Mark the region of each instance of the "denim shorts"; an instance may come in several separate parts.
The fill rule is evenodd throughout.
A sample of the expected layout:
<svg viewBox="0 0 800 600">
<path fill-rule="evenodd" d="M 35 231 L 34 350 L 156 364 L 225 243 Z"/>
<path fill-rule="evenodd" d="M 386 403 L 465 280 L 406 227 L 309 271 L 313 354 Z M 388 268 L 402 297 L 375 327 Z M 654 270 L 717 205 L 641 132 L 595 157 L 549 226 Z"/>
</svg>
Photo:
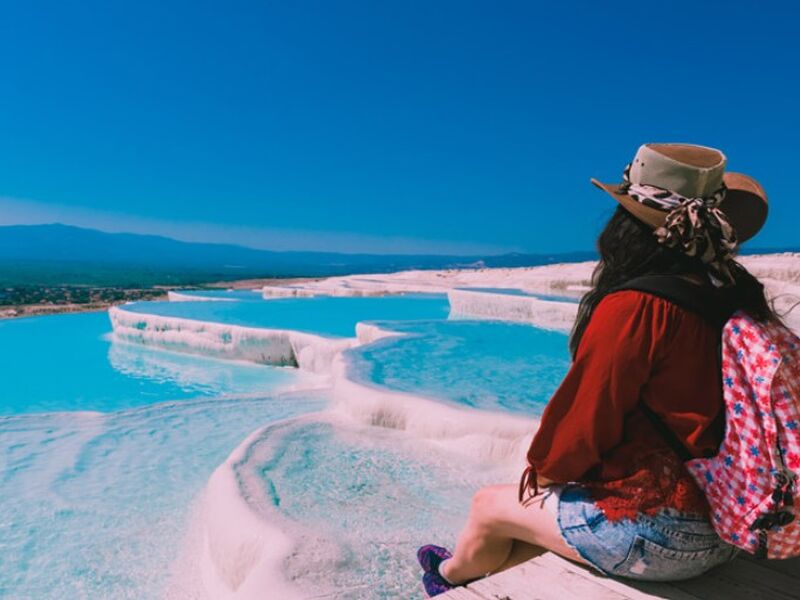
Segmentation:
<svg viewBox="0 0 800 600">
<path fill-rule="evenodd" d="M 584 488 L 574 485 L 568 485 L 557 491 L 557 516 L 562 535 L 569 546 L 573 548 L 591 565 L 606 575 L 648 581 L 675 581 L 695 577 L 732 559 L 737 554 L 737 549 L 721 540 L 706 517 L 682 513 L 669 507 L 652 516 L 641 514 L 634 520 L 628 519 L 612 522 L 607 519 Z M 554 503 L 552 498 L 549 502 L 551 508 Z"/>
</svg>

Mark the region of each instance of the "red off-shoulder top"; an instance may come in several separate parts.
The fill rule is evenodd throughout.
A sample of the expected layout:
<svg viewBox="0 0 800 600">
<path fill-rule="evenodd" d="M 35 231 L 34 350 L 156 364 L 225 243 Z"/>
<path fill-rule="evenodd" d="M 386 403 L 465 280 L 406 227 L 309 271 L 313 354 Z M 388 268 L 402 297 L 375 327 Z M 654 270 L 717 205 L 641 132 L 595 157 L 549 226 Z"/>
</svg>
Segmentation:
<svg viewBox="0 0 800 600">
<path fill-rule="evenodd" d="M 677 455 L 639 407 L 644 403 L 661 418 L 694 457 L 716 453 L 724 433 L 724 412 L 718 347 L 720 332 L 697 315 L 663 299 L 639 291 L 619 291 L 604 298 L 596 308 L 585 331 L 570 370 L 546 408 L 528 453 L 528 462 L 539 476 L 557 483 L 577 482 L 586 486 L 609 520 L 616 520 L 669 507 L 693 514 L 708 514 L 708 507 L 703 495 Z"/>
</svg>

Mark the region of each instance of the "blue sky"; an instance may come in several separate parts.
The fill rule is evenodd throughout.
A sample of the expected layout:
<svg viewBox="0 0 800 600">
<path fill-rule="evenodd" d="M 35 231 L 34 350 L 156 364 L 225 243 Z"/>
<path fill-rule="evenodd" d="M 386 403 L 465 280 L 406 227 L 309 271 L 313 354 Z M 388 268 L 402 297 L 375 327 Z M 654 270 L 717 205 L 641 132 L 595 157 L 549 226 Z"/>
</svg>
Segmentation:
<svg viewBox="0 0 800 600">
<path fill-rule="evenodd" d="M 754 247 L 798 246 L 795 178 L 798 171 L 800 126 L 800 49 L 795 31 L 800 11 L 788 2 L 592 2 L 300 1 L 262 2 L 21 2 L 4 4 L 0 33 L 0 224 L 62 221 L 114 231 L 152 232 L 192 240 L 235 242 L 262 248 L 392 252 L 551 252 L 590 249 L 613 203 L 589 185 L 590 176 L 614 182 L 642 141 L 685 141 L 721 147 L 729 157 L 729 167 L 760 178 L 771 198 L 771 217 Z"/>
</svg>

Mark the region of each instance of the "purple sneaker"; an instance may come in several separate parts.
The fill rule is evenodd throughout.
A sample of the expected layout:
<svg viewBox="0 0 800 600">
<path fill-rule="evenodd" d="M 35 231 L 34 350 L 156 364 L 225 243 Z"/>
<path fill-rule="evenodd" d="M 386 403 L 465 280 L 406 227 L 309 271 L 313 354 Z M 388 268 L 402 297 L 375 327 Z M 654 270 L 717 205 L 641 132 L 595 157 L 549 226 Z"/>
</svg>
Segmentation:
<svg viewBox="0 0 800 600">
<path fill-rule="evenodd" d="M 437 571 L 431 572 L 426 572 L 423 576 L 422 580 L 425 591 L 428 597 L 433 597 L 444 593 L 451 590 L 455 587 L 446 582 Z"/>
<path fill-rule="evenodd" d="M 438 568 L 440 563 L 444 560 L 452 557 L 452 553 L 445 548 L 434 545 L 426 545 L 419 548 L 417 552 L 418 562 L 426 573 L 434 573 L 438 574 Z"/>
</svg>

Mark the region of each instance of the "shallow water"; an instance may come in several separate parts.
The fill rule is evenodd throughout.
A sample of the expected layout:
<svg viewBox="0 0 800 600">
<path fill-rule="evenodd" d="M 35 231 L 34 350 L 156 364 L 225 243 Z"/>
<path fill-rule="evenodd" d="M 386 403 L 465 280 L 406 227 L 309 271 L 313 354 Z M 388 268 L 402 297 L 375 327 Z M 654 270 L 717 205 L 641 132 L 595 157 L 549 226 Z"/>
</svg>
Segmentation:
<svg viewBox="0 0 800 600">
<path fill-rule="evenodd" d="M 321 408 L 323 396 L 309 394 L 270 396 L 270 390 L 314 384 L 314 380 L 294 370 L 203 358 L 110 342 L 110 321 L 105 313 L 86 313 L 0 321 L 0 361 L 4 385 L 0 399 L 0 597 L 33 598 L 128 598 L 159 597 L 183 540 L 186 519 L 193 501 L 214 469 L 242 439 L 260 424 Z"/>
<path fill-rule="evenodd" d="M 356 324 L 361 321 L 380 320 L 401 320 L 446 318 L 450 307 L 444 294 L 410 294 L 402 296 L 374 297 L 345 297 L 282 298 L 258 302 L 139 302 L 123 305 L 123 309 L 131 312 L 222 323 L 251 327 L 285 329 L 336 337 L 354 337 Z"/>
<path fill-rule="evenodd" d="M 421 598 L 414 548 L 429 541 L 451 544 L 464 518 L 472 492 L 482 484 L 507 480 L 507 465 L 477 464 L 401 431 L 331 421 L 331 416 L 279 422 L 326 407 L 330 399 L 327 391 L 282 393 L 276 391 L 320 382 L 297 371 L 161 351 L 149 347 L 111 342 L 109 317 L 101 312 L 0 322 L 0 362 L 5 368 L 0 418 L 0 597 L 51 598 L 158 598 L 171 587 L 175 558 L 185 554 L 184 542 L 193 505 L 215 469 L 254 429 L 273 424 L 241 467 L 245 496 L 266 510 L 299 545 L 286 564 L 286 575 L 309 594 L 335 593 L 337 598 Z M 531 415 L 539 412 L 567 367 L 566 336 L 522 325 L 482 321 L 447 321 L 448 305 L 444 294 L 373 298 L 316 298 L 223 302 L 161 302 L 126 305 L 133 312 L 351 337 L 358 321 L 372 320 L 407 337 L 386 339 L 348 352 L 351 374 L 365 382 L 477 408 Z"/>
<path fill-rule="evenodd" d="M 298 543 L 298 548 L 288 560 L 286 576 L 296 581 L 306 597 L 329 594 L 336 598 L 423 598 L 415 552 L 420 545 L 435 542 L 451 546 L 468 511 L 470 498 L 476 489 L 503 476 L 503 472 L 497 468 L 465 462 L 397 431 L 305 421 L 273 428 L 252 448 L 250 461 L 240 467 L 240 475 L 246 483 L 246 496 L 268 504 L 276 515 L 273 519 L 284 524 Z"/>
<path fill-rule="evenodd" d="M 244 363 L 212 360 L 201 357 L 160 351 L 133 345 L 114 343 L 110 340 L 111 326 L 107 314 L 98 312 L 37 317 L 0 321 L 0 364 L 2 368 L 2 393 L 0 397 L 0 415 L 62 411 L 96 411 L 107 412 L 169 400 L 260 392 L 295 383 L 298 373 L 289 370 Z"/>
<path fill-rule="evenodd" d="M 213 471 L 256 425 L 320 408 L 325 399 L 308 393 L 259 398 L 186 400 L 111 413 L 64 413 L 0 418 L 0 597 L 48 599 L 79 598 L 161 598 L 177 554 L 181 551 L 191 506 Z"/>
<path fill-rule="evenodd" d="M 522 414 L 540 414 L 568 369 L 570 361 L 565 334 L 540 329 L 525 325 L 492 321 L 453 320 L 410 323 L 387 323 L 384 327 L 405 335 L 401 337 L 392 337 L 348 351 L 349 375 L 358 381 L 445 400 L 480 409 L 499 410 Z"/>
</svg>

